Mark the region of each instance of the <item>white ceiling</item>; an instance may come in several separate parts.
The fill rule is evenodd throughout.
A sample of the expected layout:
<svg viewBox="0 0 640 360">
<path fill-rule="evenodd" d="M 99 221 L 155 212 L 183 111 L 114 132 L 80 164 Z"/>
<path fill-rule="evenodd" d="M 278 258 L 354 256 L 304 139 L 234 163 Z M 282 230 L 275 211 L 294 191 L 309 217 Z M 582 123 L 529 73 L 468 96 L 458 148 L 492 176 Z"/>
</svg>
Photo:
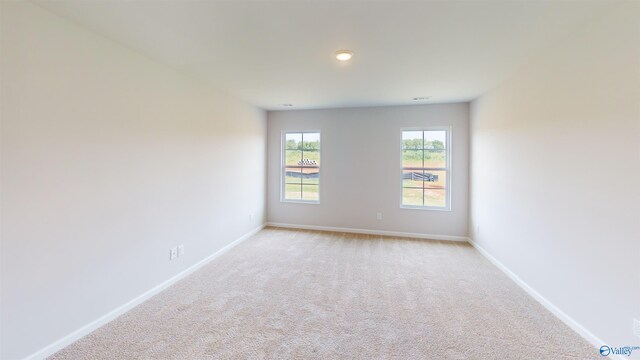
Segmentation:
<svg viewBox="0 0 640 360">
<path fill-rule="evenodd" d="M 285 109 L 280 104 L 291 103 L 293 109 L 410 104 L 413 97 L 432 97 L 425 103 L 468 101 L 490 89 L 533 56 L 537 56 L 561 38 L 566 37 L 614 6 L 614 2 L 539 1 L 517 2 L 435 2 L 365 1 L 313 2 L 309 1 L 279 2 L 147 1 L 35 1 L 43 7 L 188 74 L 208 81 L 216 87 L 265 109 Z M 334 51 L 345 48 L 356 53 L 348 65 L 334 59 Z"/>
</svg>

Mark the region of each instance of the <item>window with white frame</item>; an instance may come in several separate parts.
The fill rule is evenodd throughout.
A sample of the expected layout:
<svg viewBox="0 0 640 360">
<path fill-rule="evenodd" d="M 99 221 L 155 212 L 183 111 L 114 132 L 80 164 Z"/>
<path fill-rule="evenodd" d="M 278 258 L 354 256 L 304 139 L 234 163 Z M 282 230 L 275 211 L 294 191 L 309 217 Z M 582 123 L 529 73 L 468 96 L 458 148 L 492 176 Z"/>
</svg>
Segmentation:
<svg viewBox="0 0 640 360">
<path fill-rule="evenodd" d="M 281 200 L 295 202 L 319 203 L 320 171 L 320 132 L 284 132 L 282 144 L 282 173 Z"/>
<path fill-rule="evenodd" d="M 401 207 L 408 208 L 443 210 L 450 210 L 450 175 L 451 145 L 449 128 L 425 128 L 423 129 L 403 129 L 401 146 L 402 156 L 401 185 L 402 183 Z"/>
</svg>

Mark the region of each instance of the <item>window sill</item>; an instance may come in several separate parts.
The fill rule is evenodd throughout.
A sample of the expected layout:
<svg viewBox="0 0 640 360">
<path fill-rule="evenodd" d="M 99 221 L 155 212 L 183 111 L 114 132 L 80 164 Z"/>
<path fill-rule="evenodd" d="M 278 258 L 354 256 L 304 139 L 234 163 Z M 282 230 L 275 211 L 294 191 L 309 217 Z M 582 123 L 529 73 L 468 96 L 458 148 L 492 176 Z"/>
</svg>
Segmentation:
<svg viewBox="0 0 640 360">
<path fill-rule="evenodd" d="M 287 200 L 281 199 L 280 202 L 283 203 L 293 203 L 306 204 L 319 205 L 320 203 L 320 201 L 305 200 Z"/>
<path fill-rule="evenodd" d="M 401 205 L 400 207 L 401 209 L 412 210 L 422 210 L 437 211 L 452 212 L 451 208 L 443 207 L 431 207 L 417 206 L 413 206 Z"/>
</svg>

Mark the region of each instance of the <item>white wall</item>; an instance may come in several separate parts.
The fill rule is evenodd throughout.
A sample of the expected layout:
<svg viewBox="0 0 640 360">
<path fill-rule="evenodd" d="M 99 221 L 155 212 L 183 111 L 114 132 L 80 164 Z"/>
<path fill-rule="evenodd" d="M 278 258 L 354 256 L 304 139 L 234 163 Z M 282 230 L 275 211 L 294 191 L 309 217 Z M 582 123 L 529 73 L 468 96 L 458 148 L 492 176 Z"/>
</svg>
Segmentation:
<svg viewBox="0 0 640 360">
<path fill-rule="evenodd" d="M 318 110 L 276 111 L 268 112 L 268 221 L 278 223 L 377 230 L 467 237 L 468 195 L 468 141 L 469 109 L 466 103 L 451 104 Z M 452 212 L 400 209 L 400 151 L 401 127 L 452 126 Z M 280 179 L 281 133 L 285 130 L 321 130 L 321 203 L 317 205 L 280 202 Z M 376 212 L 383 212 L 383 221 L 376 220 Z M 367 174 L 365 179 L 357 174 Z"/>
<path fill-rule="evenodd" d="M 640 144 L 640 20 L 639 3 L 625 5 L 596 21 L 535 59 L 500 87 L 474 101 L 471 108 L 471 210 L 470 233 L 472 238 L 544 297 L 594 335 L 612 346 L 633 345 L 640 341 L 633 333 L 633 317 L 640 319 Z"/>
<path fill-rule="evenodd" d="M 266 112 L 196 83 L 163 66 L 51 14 L 35 5 L 2 1 L 1 47 L 2 51 L 2 148 L 2 269 L 2 360 L 23 357 L 66 335 L 173 276 L 265 222 L 265 180 Z M 186 255 L 169 263 L 168 248 L 184 243 Z"/>
</svg>

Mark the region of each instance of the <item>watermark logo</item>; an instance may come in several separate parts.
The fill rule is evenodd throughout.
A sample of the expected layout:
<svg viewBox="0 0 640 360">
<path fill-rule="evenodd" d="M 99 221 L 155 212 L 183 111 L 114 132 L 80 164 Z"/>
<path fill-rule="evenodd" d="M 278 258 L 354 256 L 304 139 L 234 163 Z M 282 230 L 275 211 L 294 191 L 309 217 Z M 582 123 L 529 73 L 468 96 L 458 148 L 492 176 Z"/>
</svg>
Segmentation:
<svg viewBox="0 0 640 360">
<path fill-rule="evenodd" d="M 615 347 L 611 347 L 607 345 L 604 345 L 600 347 L 599 351 L 601 356 L 605 357 L 611 355 L 622 355 L 631 356 L 631 354 L 635 351 L 640 351 L 640 346 L 631 346 Z"/>
</svg>

